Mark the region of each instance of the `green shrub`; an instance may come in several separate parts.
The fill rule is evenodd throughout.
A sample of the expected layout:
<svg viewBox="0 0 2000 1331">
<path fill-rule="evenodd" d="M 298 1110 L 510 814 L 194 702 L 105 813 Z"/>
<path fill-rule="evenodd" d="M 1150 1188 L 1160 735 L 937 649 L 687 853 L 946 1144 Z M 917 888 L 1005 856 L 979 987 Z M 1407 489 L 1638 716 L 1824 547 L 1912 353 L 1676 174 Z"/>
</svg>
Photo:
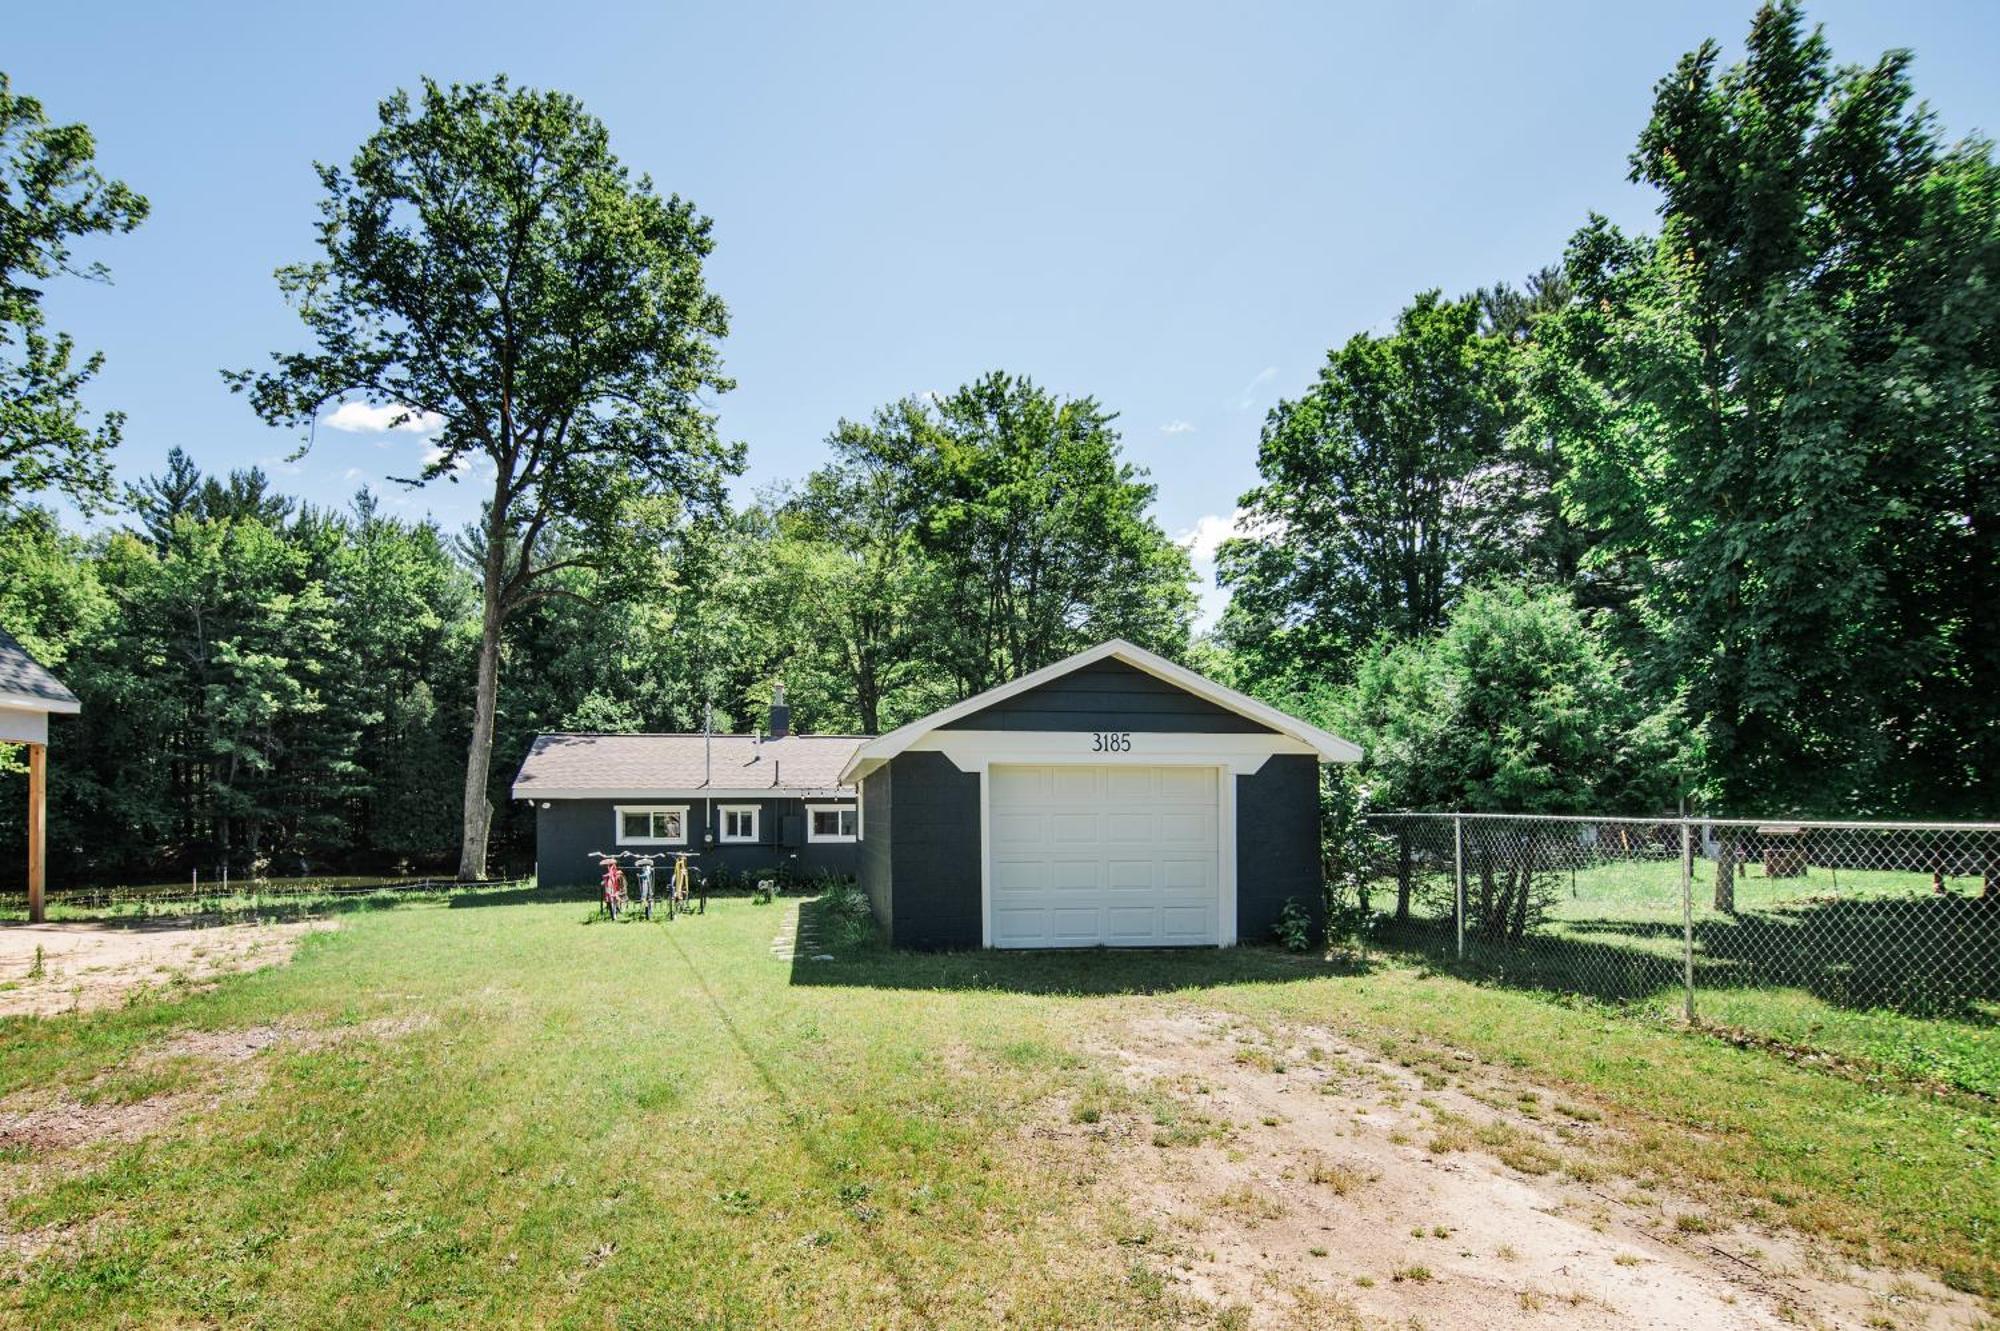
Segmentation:
<svg viewBox="0 0 2000 1331">
<path fill-rule="evenodd" d="M 844 945 L 862 943 L 873 937 L 875 926 L 870 899 L 853 880 L 827 875 L 820 880 L 818 908 L 828 927 L 829 941 Z"/>
<path fill-rule="evenodd" d="M 1274 928 L 1274 932 L 1279 942 L 1289 951 L 1298 952 L 1308 951 L 1312 945 L 1313 924 L 1311 914 L 1295 896 L 1286 899 Z"/>
</svg>

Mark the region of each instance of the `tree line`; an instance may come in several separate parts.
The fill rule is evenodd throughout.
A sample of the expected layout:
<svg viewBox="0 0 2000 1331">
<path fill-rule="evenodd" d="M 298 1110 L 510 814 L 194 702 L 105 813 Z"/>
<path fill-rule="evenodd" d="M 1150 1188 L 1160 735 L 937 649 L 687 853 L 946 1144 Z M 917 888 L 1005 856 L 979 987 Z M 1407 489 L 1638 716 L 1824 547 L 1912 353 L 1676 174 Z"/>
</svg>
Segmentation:
<svg viewBox="0 0 2000 1331">
<path fill-rule="evenodd" d="M 821 469 L 745 504 L 729 498 L 745 452 L 715 430 L 729 312 L 703 276 L 713 228 L 694 206 L 629 170 L 576 99 L 496 81 L 395 94 L 351 161 L 318 166 L 322 205 L 311 256 L 278 272 L 301 341 L 225 378 L 259 417 L 300 437 L 335 404 L 363 400 L 424 428 L 433 443 L 413 488 L 451 477 L 484 490 L 480 519 L 461 532 L 393 517 L 367 493 L 337 512 L 279 496 L 256 470 L 205 476 L 188 454 L 121 492 L 107 465 L 122 422 L 81 405 L 99 361 L 44 325 L 42 287 L 102 273 L 71 261 L 73 242 L 141 224 L 146 199 L 95 172 L 91 135 L 0 85 L 0 620 L 69 680 L 86 711 L 57 729 L 52 843 L 73 876 L 209 864 L 430 865 L 477 876 L 529 852 L 504 793 L 515 756 L 538 729 L 686 730 L 752 727 L 781 676 L 802 727 L 876 732 L 1117 633 L 1339 728 L 1370 751 L 1358 783 L 1377 806 L 1990 815 L 2000 739 L 2000 420 L 2000 173 L 1985 139 L 1950 140 L 1914 95 L 1907 52 L 1845 68 L 1794 3 L 1759 9 L 1739 64 L 1708 42 L 1661 79 L 1630 170 L 1660 201 L 1653 235 L 1588 217 L 1558 261 L 1518 285 L 1416 296 L 1387 333 L 1352 337 L 1263 426 L 1259 475 L 1218 563 L 1231 600 L 1215 632 L 1194 637 L 1190 560 L 1153 516 L 1154 487 L 1123 456 L 1113 411 L 1000 371 L 833 426 Z M 35 496 L 55 489 L 109 521 L 70 531 Z"/>
<path fill-rule="evenodd" d="M 208 477 L 178 448 L 164 472 L 130 487 L 115 525 L 92 533 L 69 529 L 47 507 L 21 506 L 0 517 L 0 619 L 81 697 L 83 712 L 52 727 L 50 846 L 63 879 L 127 881 L 166 874 L 435 871 L 454 862 L 463 832 L 461 792 L 483 640 L 479 525 L 457 532 L 391 515 L 367 490 L 336 511 L 281 496 L 259 469 Z M 663 515 L 610 572 L 550 553 L 552 591 L 507 616 L 499 645 L 507 686 L 497 694 L 489 799 L 494 872 L 533 862 L 532 817 L 506 800 L 515 764 L 539 731 L 749 731 L 761 727 L 773 682 L 784 680 L 799 729 L 843 734 L 881 730 L 1115 634 L 1185 657 L 1193 605 L 1188 557 L 1149 516 L 1153 488 L 1121 455 L 1108 415 L 1093 402 L 1060 399 L 1026 380 L 995 373 L 938 402 L 915 398 L 836 430 L 834 458 L 807 479 L 748 503 Z M 21 800 L 0 805 L 7 832 L 18 837 Z"/>
<path fill-rule="evenodd" d="M 2000 725 L 2000 173 L 1987 139 L 1948 140 L 1912 88 L 1909 53 L 1893 50 L 1868 66 L 1840 66 L 1795 3 L 1760 9 L 1741 62 L 1726 68 L 1710 41 L 1660 80 L 1630 173 L 1659 196 L 1657 233 L 1638 236 L 1591 216 L 1548 271 L 1456 299 L 1421 293 L 1387 334 L 1358 336 L 1331 353 L 1311 389 L 1273 410 L 1260 441 L 1261 484 L 1244 500 L 1243 535 L 1222 551 L 1223 576 L 1233 593 L 1220 635 L 1247 681 L 1316 710 L 1372 749 L 1370 795 L 1392 806 L 1571 811 L 1994 815 Z"/>
</svg>

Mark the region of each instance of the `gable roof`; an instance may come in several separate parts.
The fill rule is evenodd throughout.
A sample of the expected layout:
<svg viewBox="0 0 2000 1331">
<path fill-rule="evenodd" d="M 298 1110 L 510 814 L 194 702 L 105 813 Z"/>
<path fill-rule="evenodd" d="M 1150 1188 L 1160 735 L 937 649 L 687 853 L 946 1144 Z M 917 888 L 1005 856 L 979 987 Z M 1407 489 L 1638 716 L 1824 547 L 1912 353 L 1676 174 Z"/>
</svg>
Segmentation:
<svg viewBox="0 0 2000 1331">
<path fill-rule="evenodd" d="M 926 734 L 1095 663 L 1113 658 L 1218 706 L 1313 747 L 1322 762 L 1357 762 L 1363 754 L 1355 744 L 1121 639 L 1113 639 L 912 722 L 860 745 L 841 773 L 842 781 L 855 781 L 898 754 Z"/>
<path fill-rule="evenodd" d="M 80 699 L 30 655 L 12 635 L 0 628 L 0 706 L 53 713 L 74 714 L 81 711 Z"/>
<path fill-rule="evenodd" d="M 643 799 L 659 796 L 744 797 L 798 796 L 805 793 L 853 794 L 841 785 L 841 771 L 865 736 L 791 735 L 774 739 L 748 735 L 559 733 L 537 736 L 512 786 L 515 799 L 598 798 Z"/>
</svg>

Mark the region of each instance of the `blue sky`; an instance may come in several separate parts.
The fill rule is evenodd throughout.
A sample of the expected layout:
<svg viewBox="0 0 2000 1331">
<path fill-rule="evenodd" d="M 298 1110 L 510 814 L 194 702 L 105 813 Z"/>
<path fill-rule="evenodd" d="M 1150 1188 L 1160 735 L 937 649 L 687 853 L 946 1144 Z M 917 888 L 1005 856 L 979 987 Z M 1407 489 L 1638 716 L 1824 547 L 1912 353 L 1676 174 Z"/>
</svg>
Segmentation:
<svg viewBox="0 0 2000 1331">
<path fill-rule="evenodd" d="M 716 219 L 711 281 L 733 313 L 726 360 L 740 387 L 717 402 L 724 433 L 750 446 L 742 493 L 810 471 L 834 422 L 909 392 L 943 389 L 1003 367 L 1117 410 L 1130 457 L 1153 472 L 1164 526 L 1210 543 L 1255 475 L 1256 432 L 1267 408 L 1308 384 L 1327 348 L 1386 322 L 1420 288 L 1460 292 L 1552 262 L 1590 209 L 1644 227 L 1653 203 L 1624 173 L 1656 79 L 1706 35 L 1738 44 L 1753 6 L 1743 2 L 1686 4 L 890 5 L 211 4 L 39 5 L 8 17 L 4 68 L 58 118 L 86 120 L 99 134 L 103 165 L 151 197 L 154 215 L 139 232 L 92 248 L 115 268 L 115 285 L 54 292 L 54 319 L 110 358 L 90 400 L 130 415 L 118 471 L 128 481 L 155 470 L 176 443 L 209 470 L 260 463 L 293 492 L 335 503 L 366 482 L 403 509 L 460 523 L 478 502 L 472 484 L 406 492 L 384 482 L 422 455 L 420 437 L 322 429 L 312 454 L 287 463 L 297 437 L 262 427 L 217 376 L 299 343 L 300 326 L 278 298 L 271 270 L 310 253 L 317 159 L 345 160 L 370 130 L 378 98 L 425 75 L 466 81 L 504 70 L 518 82 L 571 90 L 607 123 L 621 156 Z M 2000 132 L 2000 5 L 1815 5 L 1841 60 L 1866 61 L 1890 45 L 1914 49 L 1917 85 L 1951 133 Z"/>
</svg>

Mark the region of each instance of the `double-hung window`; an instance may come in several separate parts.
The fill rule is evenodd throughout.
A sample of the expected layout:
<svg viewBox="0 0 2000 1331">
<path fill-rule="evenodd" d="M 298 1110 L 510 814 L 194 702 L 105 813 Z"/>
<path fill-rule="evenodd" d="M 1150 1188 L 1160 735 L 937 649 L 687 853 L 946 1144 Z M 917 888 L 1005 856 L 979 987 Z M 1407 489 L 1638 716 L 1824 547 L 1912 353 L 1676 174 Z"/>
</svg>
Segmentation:
<svg viewBox="0 0 2000 1331">
<path fill-rule="evenodd" d="M 722 843 L 756 843 L 759 839 L 760 808 L 756 804 L 744 805 L 721 805 L 718 811 L 718 840 Z"/>
</svg>

